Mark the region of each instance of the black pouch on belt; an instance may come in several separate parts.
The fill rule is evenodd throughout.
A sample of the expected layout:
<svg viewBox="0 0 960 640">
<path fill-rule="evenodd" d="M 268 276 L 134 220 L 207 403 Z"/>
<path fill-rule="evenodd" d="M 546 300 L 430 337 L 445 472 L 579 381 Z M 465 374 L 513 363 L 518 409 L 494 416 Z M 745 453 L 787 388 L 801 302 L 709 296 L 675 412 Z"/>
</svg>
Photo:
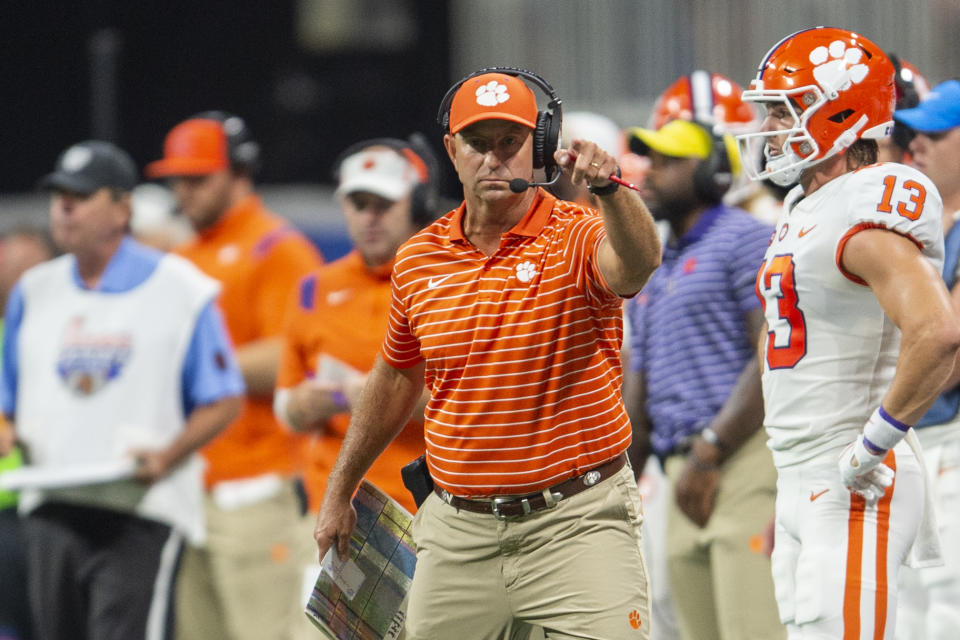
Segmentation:
<svg viewBox="0 0 960 640">
<path fill-rule="evenodd" d="M 411 494 L 418 509 L 433 490 L 434 484 L 427 465 L 424 454 L 402 467 L 401 472 L 402 480 L 404 485 Z"/>
</svg>

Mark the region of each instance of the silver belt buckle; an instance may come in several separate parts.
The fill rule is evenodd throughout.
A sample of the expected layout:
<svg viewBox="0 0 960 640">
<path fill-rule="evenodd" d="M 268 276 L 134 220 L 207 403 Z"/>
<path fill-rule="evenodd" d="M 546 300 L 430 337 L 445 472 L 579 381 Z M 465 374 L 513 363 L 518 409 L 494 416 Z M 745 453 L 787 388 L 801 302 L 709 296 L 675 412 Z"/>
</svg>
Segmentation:
<svg viewBox="0 0 960 640">
<path fill-rule="evenodd" d="M 499 497 L 494 497 L 491 501 L 491 509 L 493 516 L 499 520 L 505 520 L 506 516 L 500 513 L 499 509 L 500 505 L 505 504 L 511 501 L 511 498 Z"/>
<path fill-rule="evenodd" d="M 494 497 L 491 501 L 491 512 L 498 520 L 506 520 L 507 516 L 500 512 L 500 506 L 517 500 L 515 498 L 507 497 Z M 520 503 L 523 509 L 523 515 L 526 515 L 532 512 L 532 510 L 528 498 L 524 497 L 519 500 Z"/>
</svg>

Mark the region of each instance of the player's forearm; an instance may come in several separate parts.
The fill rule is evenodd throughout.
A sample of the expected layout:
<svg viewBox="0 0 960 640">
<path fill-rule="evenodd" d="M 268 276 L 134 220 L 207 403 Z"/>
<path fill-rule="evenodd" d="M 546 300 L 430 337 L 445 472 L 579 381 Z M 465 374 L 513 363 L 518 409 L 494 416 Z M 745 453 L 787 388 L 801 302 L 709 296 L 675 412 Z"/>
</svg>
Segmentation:
<svg viewBox="0 0 960 640">
<path fill-rule="evenodd" d="M 236 348 L 236 359 L 245 383 L 247 394 L 257 396 L 268 397 L 272 396 L 276 380 L 282 346 L 282 339 L 278 337 L 270 337 L 247 343 Z"/>
<path fill-rule="evenodd" d="M 622 187 L 612 194 L 598 198 L 608 240 L 601 247 L 601 268 L 613 290 L 624 295 L 630 295 L 640 290 L 661 262 L 661 247 L 658 232 L 652 216 L 641 198 L 633 190 Z"/>
<path fill-rule="evenodd" d="M 368 377 L 357 406 L 353 410 L 350 423 L 335 465 L 328 479 L 325 499 L 349 500 L 361 479 L 376 459 L 407 423 L 421 395 L 423 387 L 423 366 L 416 367 L 412 370 L 402 371 L 389 366 L 379 358 Z"/>
<path fill-rule="evenodd" d="M 914 424 L 929 408 L 952 377 L 960 348 L 960 333 L 954 321 L 931 322 L 917 332 L 903 333 L 896 373 L 890 387 L 881 404 L 890 415 L 907 424 Z"/>
</svg>

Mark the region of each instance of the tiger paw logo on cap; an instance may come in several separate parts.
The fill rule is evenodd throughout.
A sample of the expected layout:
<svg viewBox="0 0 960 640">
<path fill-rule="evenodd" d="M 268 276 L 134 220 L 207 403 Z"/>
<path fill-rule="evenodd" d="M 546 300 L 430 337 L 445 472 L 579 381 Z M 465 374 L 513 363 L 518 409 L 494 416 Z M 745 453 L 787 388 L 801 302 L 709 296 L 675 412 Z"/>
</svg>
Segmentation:
<svg viewBox="0 0 960 640">
<path fill-rule="evenodd" d="M 510 95 L 507 86 L 494 80 L 488 81 L 488 83 L 477 88 L 475 93 L 477 104 L 487 107 L 492 107 L 505 102 L 510 99 Z"/>
</svg>

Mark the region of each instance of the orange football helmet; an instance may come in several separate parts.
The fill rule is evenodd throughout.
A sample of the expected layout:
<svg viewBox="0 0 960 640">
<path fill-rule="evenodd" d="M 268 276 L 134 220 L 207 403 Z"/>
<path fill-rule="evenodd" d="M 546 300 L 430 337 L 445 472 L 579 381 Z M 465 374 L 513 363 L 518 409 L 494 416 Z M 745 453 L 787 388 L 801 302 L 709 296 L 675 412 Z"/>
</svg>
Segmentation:
<svg viewBox="0 0 960 640">
<path fill-rule="evenodd" d="M 893 53 L 887 53 L 895 69 L 896 108 L 913 108 L 930 93 L 930 84 L 915 65 L 910 62 L 899 57 Z"/>
<path fill-rule="evenodd" d="M 756 129 L 760 121 L 754 106 L 743 101 L 741 95 L 743 91 L 741 87 L 723 75 L 702 70 L 695 70 L 691 74 L 682 76 L 660 94 L 654 105 L 648 128 L 658 130 L 668 122 L 675 119 L 692 120 L 709 125 L 717 126 L 725 132 L 733 133 Z"/>
<path fill-rule="evenodd" d="M 772 48 L 764 58 L 749 89 L 742 96 L 745 101 L 773 105 L 785 105 L 793 120 L 792 126 L 786 129 L 737 135 L 743 157 L 750 157 L 750 147 L 764 142 L 765 167 L 747 167 L 749 176 L 756 180 L 768 178 L 776 184 L 785 185 L 794 183 L 803 171 L 842 151 L 861 138 L 881 139 L 891 134 L 896 96 L 893 65 L 883 50 L 865 37 L 845 29 L 816 27 L 790 35 Z M 774 154 L 766 142 L 769 138 L 786 136 L 782 151 Z"/>
</svg>

